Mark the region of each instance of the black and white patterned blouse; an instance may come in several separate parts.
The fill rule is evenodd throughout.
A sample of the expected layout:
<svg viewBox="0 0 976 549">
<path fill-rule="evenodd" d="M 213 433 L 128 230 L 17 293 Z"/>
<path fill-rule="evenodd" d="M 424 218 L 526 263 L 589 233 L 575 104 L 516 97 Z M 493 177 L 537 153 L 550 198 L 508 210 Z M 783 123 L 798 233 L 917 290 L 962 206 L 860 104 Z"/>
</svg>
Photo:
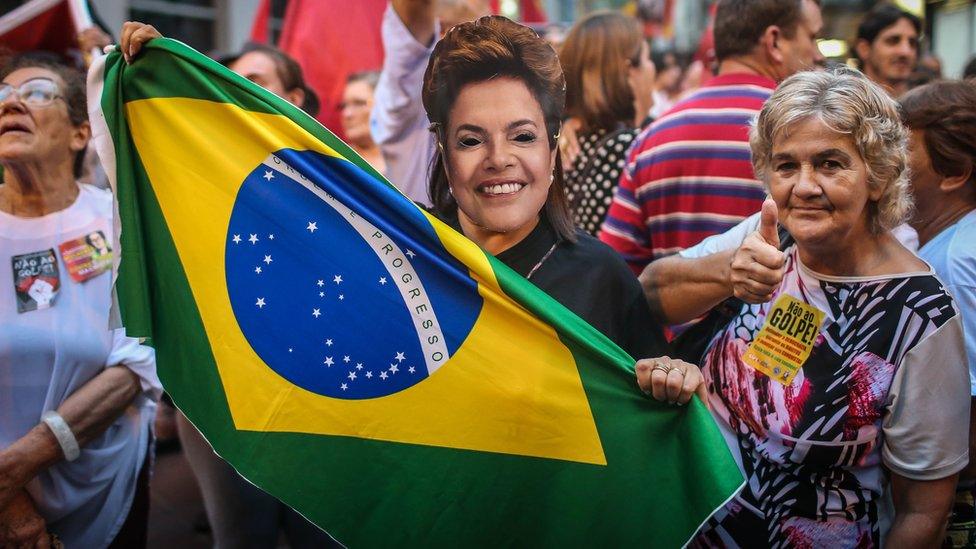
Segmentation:
<svg viewBox="0 0 976 549">
<path fill-rule="evenodd" d="M 566 192 L 568 200 L 576 215 L 577 225 L 589 234 L 596 235 L 605 217 L 613 198 L 614 191 L 618 184 L 620 175 L 626 161 L 628 149 L 640 130 L 627 128 L 613 132 L 602 130 L 588 134 L 580 134 L 578 138 L 581 152 L 574 162 L 573 167 L 566 175 Z"/>
</svg>

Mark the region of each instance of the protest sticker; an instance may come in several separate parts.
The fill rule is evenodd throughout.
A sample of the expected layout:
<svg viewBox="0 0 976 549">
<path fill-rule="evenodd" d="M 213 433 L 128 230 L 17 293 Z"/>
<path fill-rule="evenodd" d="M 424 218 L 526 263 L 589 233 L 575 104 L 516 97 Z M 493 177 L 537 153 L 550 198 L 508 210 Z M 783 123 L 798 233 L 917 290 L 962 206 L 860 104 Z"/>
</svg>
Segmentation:
<svg viewBox="0 0 976 549">
<path fill-rule="evenodd" d="M 83 282 L 109 270 L 112 266 L 113 260 L 112 251 L 103 232 L 99 230 L 82 237 L 67 241 L 59 245 L 61 255 L 71 278 L 76 282 Z"/>
<path fill-rule="evenodd" d="M 18 313 L 50 308 L 53 304 L 60 287 L 60 276 L 56 257 L 53 249 L 12 256 L 13 279 Z"/>
<path fill-rule="evenodd" d="M 824 320 L 824 312 L 787 294 L 783 294 L 777 300 L 767 314 L 764 325 L 742 357 L 742 361 L 784 385 L 790 385 L 797 374 L 811 353 Z"/>
</svg>

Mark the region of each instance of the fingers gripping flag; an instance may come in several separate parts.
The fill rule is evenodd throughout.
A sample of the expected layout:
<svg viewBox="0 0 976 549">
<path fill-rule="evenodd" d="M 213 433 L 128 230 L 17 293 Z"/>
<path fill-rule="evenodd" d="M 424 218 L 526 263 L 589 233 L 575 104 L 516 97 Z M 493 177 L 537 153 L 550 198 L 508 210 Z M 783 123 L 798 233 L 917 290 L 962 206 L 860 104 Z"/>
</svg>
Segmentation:
<svg viewBox="0 0 976 549">
<path fill-rule="evenodd" d="M 642 396 L 636 388 L 632 359 L 607 338 L 471 242 L 416 207 L 339 140 L 303 112 L 178 42 L 159 38 L 130 66 L 116 53 L 96 63 L 90 75 L 90 98 L 96 145 L 116 187 L 122 256 L 116 289 L 128 335 L 146 337 L 156 347 L 160 378 L 181 410 L 239 472 L 350 546 L 491 544 L 556 545 L 594 543 L 680 546 L 743 481 L 707 410 L 697 400 L 687 409 L 673 409 Z"/>
</svg>

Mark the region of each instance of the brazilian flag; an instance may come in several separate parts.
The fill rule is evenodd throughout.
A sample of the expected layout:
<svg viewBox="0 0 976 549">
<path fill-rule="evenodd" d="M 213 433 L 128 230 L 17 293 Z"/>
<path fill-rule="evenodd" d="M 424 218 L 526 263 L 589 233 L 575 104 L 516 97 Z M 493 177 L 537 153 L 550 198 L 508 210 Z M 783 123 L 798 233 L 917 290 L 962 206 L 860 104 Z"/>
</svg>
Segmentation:
<svg viewBox="0 0 976 549">
<path fill-rule="evenodd" d="M 698 400 L 681 409 L 655 402 L 637 390 L 632 358 L 595 329 L 461 235 L 415 206 L 342 142 L 300 110 L 177 41 L 157 39 L 129 66 L 114 52 L 92 67 L 89 89 L 96 145 L 116 188 L 122 260 L 115 289 L 128 335 L 144 337 L 156 348 L 160 378 L 178 406 L 223 457 L 247 479 L 282 500 L 348 546 L 536 546 L 625 545 L 680 546 L 737 490 L 743 480 L 707 409 Z"/>
</svg>

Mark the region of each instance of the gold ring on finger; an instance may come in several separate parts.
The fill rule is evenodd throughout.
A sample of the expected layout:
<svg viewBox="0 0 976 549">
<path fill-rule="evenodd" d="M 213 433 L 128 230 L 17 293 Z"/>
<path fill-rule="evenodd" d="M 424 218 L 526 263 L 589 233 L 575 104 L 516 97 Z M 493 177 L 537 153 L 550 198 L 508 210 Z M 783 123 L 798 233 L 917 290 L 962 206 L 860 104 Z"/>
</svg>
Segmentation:
<svg viewBox="0 0 976 549">
<path fill-rule="evenodd" d="M 657 363 L 651 368 L 652 372 L 655 370 L 662 371 L 666 376 L 672 369 L 672 367 L 661 363 Z"/>
</svg>

